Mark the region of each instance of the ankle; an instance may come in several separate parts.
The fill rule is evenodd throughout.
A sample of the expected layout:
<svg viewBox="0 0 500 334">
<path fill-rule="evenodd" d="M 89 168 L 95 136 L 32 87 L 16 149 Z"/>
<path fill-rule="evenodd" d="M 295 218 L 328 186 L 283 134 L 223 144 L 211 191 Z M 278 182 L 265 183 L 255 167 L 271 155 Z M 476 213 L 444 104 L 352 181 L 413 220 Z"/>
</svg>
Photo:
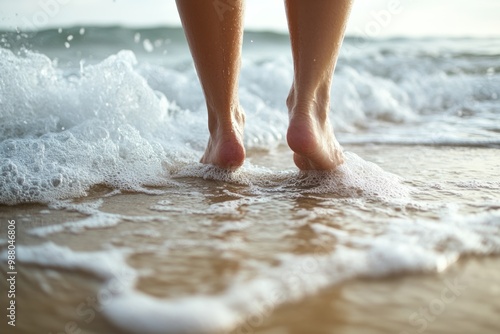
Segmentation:
<svg viewBox="0 0 500 334">
<path fill-rule="evenodd" d="M 326 87 L 323 85 L 314 90 L 304 90 L 300 91 L 292 87 L 286 101 L 289 112 L 289 116 L 291 117 L 297 114 L 306 114 L 314 117 L 320 120 L 326 121 L 330 108 L 330 98 L 329 85 Z"/>
<path fill-rule="evenodd" d="M 239 104 L 235 107 L 231 107 L 223 109 L 218 109 L 218 113 L 214 108 L 209 107 L 208 112 L 208 122 L 209 132 L 213 135 L 221 131 L 224 132 L 231 132 L 235 130 L 239 132 L 243 132 L 243 127 L 245 123 L 245 115 L 243 110 Z M 224 113 L 219 111 L 224 110 Z"/>
</svg>

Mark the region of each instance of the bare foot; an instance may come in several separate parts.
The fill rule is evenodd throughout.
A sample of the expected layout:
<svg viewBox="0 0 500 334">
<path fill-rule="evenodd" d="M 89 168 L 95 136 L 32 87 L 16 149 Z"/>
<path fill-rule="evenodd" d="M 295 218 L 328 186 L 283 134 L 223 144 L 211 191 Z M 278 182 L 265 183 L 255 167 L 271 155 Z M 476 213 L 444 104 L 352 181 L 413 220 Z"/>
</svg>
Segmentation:
<svg viewBox="0 0 500 334">
<path fill-rule="evenodd" d="M 200 161 L 202 163 L 215 165 L 220 168 L 229 169 L 236 169 L 244 163 L 245 155 L 245 149 L 243 143 L 243 129 L 245 121 L 245 115 L 240 107 L 237 112 L 234 113 L 233 119 L 229 120 L 209 120 L 210 136 L 208 144 L 204 154 Z"/>
<path fill-rule="evenodd" d="M 333 170 L 344 162 L 342 149 L 335 137 L 328 116 L 329 109 L 328 104 L 322 106 L 313 99 L 308 103 L 298 103 L 293 97 L 293 91 L 287 102 L 289 109 L 289 118 L 290 122 L 287 134 L 287 141 L 289 146 L 294 152 L 294 161 L 297 167 L 302 170 Z M 328 96 L 325 101 L 329 101 Z"/>
</svg>

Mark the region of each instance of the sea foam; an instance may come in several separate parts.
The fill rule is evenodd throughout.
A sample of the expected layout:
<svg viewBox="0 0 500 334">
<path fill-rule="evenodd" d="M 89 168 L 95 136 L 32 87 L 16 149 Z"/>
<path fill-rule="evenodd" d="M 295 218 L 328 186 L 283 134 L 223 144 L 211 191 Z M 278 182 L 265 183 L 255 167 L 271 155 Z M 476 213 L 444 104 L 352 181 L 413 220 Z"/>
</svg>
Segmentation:
<svg viewBox="0 0 500 334">
<path fill-rule="evenodd" d="M 498 212 L 461 217 L 453 216 L 438 224 L 431 220 L 420 219 L 413 221 L 407 220 L 382 224 L 382 231 L 377 236 L 335 232 L 335 227 L 319 224 L 312 225 L 312 230 L 319 236 L 332 234 L 336 239 L 336 248 L 332 251 L 301 255 L 290 253 L 273 254 L 274 264 L 254 259 L 242 259 L 241 266 L 250 265 L 257 271 L 252 277 L 233 275 L 231 282 L 221 292 L 214 294 L 190 294 L 176 298 L 161 298 L 152 296 L 136 289 L 139 272 L 127 263 L 127 258 L 136 252 L 128 248 L 89 252 L 76 251 L 49 242 L 36 246 L 18 246 L 18 260 L 25 265 L 33 264 L 47 268 L 81 270 L 93 275 L 102 281 L 101 291 L 117 285 L 110 282 L 120 280 L 119 289 L 114 289 L 102 302 L 102 311 L 109 321 L 125 332 L 136 333 L 211 333 L 238 330 L 243 331 L 259 327 L 264 319 L 280 306 L 314 294 L 323 289 L 348 279 L 359 277 L 379 277 L 408 272 L 438 272 L 445 269 L 460 257 L 468 254 L 483 255 L 500 254 L 499 222 L 500 216 Z M 170 243 L 164 245 L 171 251 L 179 247 L 199 247 L 199 243 L 193 242 L 191 246 L 183 243 Z M 220 239 L 211 242 L 222 244 L 228 242 Z"/>
<path fill-rule="evenodd" d="M 50 58 L 42 53 L 23 50 L 17 53 L 0 48 L 0 185 L 0 203 L 51 202 L 61 199 L 85 196 L 91 187 L 101 184 L 118 190 L 147 191 L 147 186 L 162 186 L 168 184 L 170 171 L 180 171 L 187 166 L 196 164 L 203 152 L 208 137 L 207 120 L 202 91 L 180 33 L 176 30 L 174 40 L 168 47 L 170 51 L 184 50 L 185 54 L 172 57 L 177 63 L 162 64 L 157 58 L 148 58 L 136 50 L 141 60 L 131 51 L 122 51 L 98 61 L 71 59 L 70 64 L 61 65 L 56 57 Z M 440 54 L 433 42 L 421 46 L 421 51 L 415 51 L 409 42 L 390 41 L 372 42 L 360 46 L 347 39 L 337 68 L 331 93 L 332 98 L 331 117 L 341 143 L 388 143 L 499 146 L 497 119 L 500 79 L 493 61 L 479 53 L 464 53 L 461 47 L 450 46 L 449 53 L 455 57 L 446 61 L 436 55 Z M 246 149 L 271 150 L 284 143 L 288 120 L 285 102 L 293 77 L 292 59 L 280 48 L 278 54 L 272 57 L 264 52 L 258 57 L 243 57 L 240 85 L 240 101 L 247 114 L 245 142 Z M 93 45 L 86 45 L 83 38 L 71 42 L 75 50 L 92 49 Z M 263 34 L 256 37 L 282 45 L 285 38 Z M 110 29 L 109 34 L 131 34 L 130 48 L 135 48 L 134 33 Z M 58 42 L 58 32 L 43 32 Z M 89 29 L 84 36 L 91 41 L 93 29 Z M 54 54 L 55 43 L 46 52 Z M 154 31 L 159 37 L 164 31 Z M 159 59 L 169 59 L 167 54 Z"/>
<path fill-rule="evenodd" d="M 163 132 L 169 133 L 168 118 L 169 104 L 164 96 L 150 89 L 145 80 L 133 70 L 134 56 L 129 52 L 120 53 L 95 66 L 88 66 L 84 71 L 69 76 L 53 66 L 49 59 L 42 55 L 30 53 L 25 57 L 17 57 L 9 51 L 0 49 L 4 76 L 0 88 L 2 103 L 0 142 L 1 202 L 7 204 L 26 202 L 49 202 L 56 199 L 83 196 L 90 187 L 97 184 L 104 184 L 117 189 L 140 190 L 142 185 L 160 186 L 166 184 L 165 178 L 166 174 L 162 164 L 166 154 L 165 149 L 153 135 L 164 124 Z"/>
</svg>

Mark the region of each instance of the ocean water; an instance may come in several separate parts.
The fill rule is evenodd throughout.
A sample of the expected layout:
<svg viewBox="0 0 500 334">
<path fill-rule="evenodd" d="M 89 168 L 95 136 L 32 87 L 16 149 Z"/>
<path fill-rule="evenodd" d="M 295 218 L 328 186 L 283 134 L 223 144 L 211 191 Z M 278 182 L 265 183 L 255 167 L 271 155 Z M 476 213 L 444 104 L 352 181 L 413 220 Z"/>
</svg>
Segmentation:
<svg viewBox="0 0 500 334">
<path fill-rule="evenodd" d="M 49 293 L 61 276 L 58 270 L 95 277 L 103 317 L 119 331 L 137 333 L 213 332 L 257 330 L 251 316 L 267 314 L 279 306 L 316 294 L 325 288 L 356 277 L 385 277 L 402 273 L 437 273 L 446 269 L 464 256 L 500 255 L 500 39 L 402 39 L 369 40 L 346 37 L 333 82 L 331 115 L 338 140 L 346 147 L 346 163 L 333 173 L 299 173 L 293 165 L 284 139 L 288 120 L 285 102 L 293 74 L 287 35 L 253 31 L 245 34 L 240 85 L 241 103 L 247 115 L 244 141 L 250 158 L 240 170 L 230 173 L 197 163 L 209 138 L 203 96 L 180 28 L 138 29 L 77 27 L 33 33 L 0 32 L 0 205 L 41 203 L 47 207 L 38 216 L 75 212 L 81 216 L 65 216 L 56 223 L 26 229 L 26 244 L 19 245 L 19 260 L 28 267 L 45 268 L 34 281 Z M 62 317 L 43 325 L 56 331 L 66 318 Z M 79 309 L 79 321 L 86 324 L 86 306 Z M 28 223 L 33 216 L 28 215 L 20 217 Z"/>
<path fill-rule="evenodd" d="M 105 184 L 118 189 L 141 189 L 143 185 L 162 186 L 168 178 L 168 167 L 197 161 L 207 141 L 206 118 L 202 94 L 180 29 L 161 29 L 138 31 L 115 28 L 77 28 L 27 34 L 3 34 L 0 65 L 2 76 L 0 89 L 1 117 L 0 140 L 2 178 L 0 203 L 48 202 L 52 200 L 81 196 L 95 184 Z M 409 40 L 399 39 L 374 42 L 348 37 L 339 61 L 332 92 L 332 117 L 341 143 L 409 143 L 487 146 L 499 146 L 499 113 L 500 79 L 498 58 L 500 43 L 498 39 Z M 284 102 L 291 84 L 292 68 L 287 36 L 269 33 L 251 33 L 246 35 L 241 80 L 241 102 L 248 116 L 245 143 L 247 147 L 268 150 L 283 143 L 287 125 L 287 114 Z"/>
</svg>

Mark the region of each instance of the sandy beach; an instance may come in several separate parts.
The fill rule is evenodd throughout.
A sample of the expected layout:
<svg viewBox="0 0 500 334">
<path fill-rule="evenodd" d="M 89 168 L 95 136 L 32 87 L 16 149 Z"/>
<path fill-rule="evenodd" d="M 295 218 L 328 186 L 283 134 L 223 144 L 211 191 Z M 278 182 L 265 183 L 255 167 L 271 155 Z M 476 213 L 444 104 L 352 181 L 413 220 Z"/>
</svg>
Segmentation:
<svg viewBox="0 0 500 334">
<path fill-rule="evenodd" d="M 305 334 L 310 333 L 497 333 L 500 329 L 500 288 L 498 235 L 478 241 L 491 246 L 483 251 L 449 237 L 438 240 L 428 237 L 429 246 L 445 258 L 435 266 L 401 265 L 400 258 L 385 254 L 372 270 L 355 271 L 360 264 L 334 255 L 345 250 L 355 254 L 365 248 L 356 237 L 385 238 L 389 234 L 381 228 L 397 225 L 401 216 L 417 224 L 441 224 L 443 214 L 453 212 L 454 217 L 497 214 L 500 201 L 500 191 L 497 179 L 500 162 L 497 149 L 486 148 L 379 145 L 349 145 L 345 149 L 380 166 L 383 170 L 403 177 L 403 184 L 414 189 L 407 203 L 370 200 L 358 202 L 339 193 L 335 194 L 309 192 L 310 186 L 291 186 L 285 181 L 293 177 L 290 154 L 284 146 L 271 152 L 251 151 L 248 156 L 252 166 L 263 166 L 286 187 L 263 186 L 249 194 L 253 186 L 193 177 L 174 177 L 172 186 L 163 188 L 164 194 L 121 193 L 109 196 L 111 189 L 96 186 L 87 197 L 59 203 L 58 209 L 36 204 L 0 207 L 1 239 L 6 240 L 7 220 L 16 220 L 16 240 L 19 253 L 16 302 L 18 306 L 16 328 L 8 327 L 8 333 L 51 333 L 70 332 L 103 334 L 138 332 L 117 325 L 111 305 L 127 288 L 158 300 L 176 301 L 191 296 L 217 296 L 237 308 L 238 303 L 257 303 L 260 297 L 238 296 L 246 291 L 228 292 L 249 285 L 249 294 L 266 293 L 267 289 L 252 289 L 256 278 L 263 277 L 269 280 L 297 271 L 298 281 L 275 298 L 249 309 L 247 304 L 238 321 L 225 329 L 210 330 L 212 323 L 192 309 L 190 321 L 199 323 L 209 333 Z M 127 268 L 131 270 L 121 278 L 106 268 Z M 397 236 L 407 237 L 410 245 L 423 229 Z M 497 215 L 484 227 L 498 228 Z M 148 303 L 137 298 L 137 313 Z M 434 206 L 437 198 L 447 206 L 438 210 Z M 297 196 L 277 196 L 276 192 L 289 191 Z M 4 277 L 7 270 L 4 257 L 0 266 Z M 116 277 L 120 283 L 114 289 L 108 288 Z M 2 292 L 6 286 L 6 280 L 2 278 Z M 146 325 L 144 333 L 154 331 Z M 2 296 L 2 310 L 7 307 Z M 7 245 L 2 241 L 4 255 Z M 3 333 L 7 322 L 2 321 Z"/>
<path fill-rule="evenodd" d="M 201 40 L 210 51 L 198 52 L 213 71 L 208 79 L 231 84 L 218 92 L 230 96 L 231 125 L 245 117 L 245 124 L 216 147 L 228 147 L 230 164 L 243 162 L 242 144 L 246 151 L 245 164 L 232 173 L 201 162 L 211 132 L 230 122 L 213 122 L 213 111 L 222 111 L 199 82 L 200 62 L 194 61 L 174 1 L 117 1 L 105 3 L 19 0 L 3 7 L 0 16 L 0 320 L 0 334 L 418 334 L 500 334 L 500 37 L 492 27 L 499 4 L 492 0 L 470 4 L 456 2 L 440 3 L 355 2 L 344 40 L 337 14 L 347 15 L 348 2 L 332 12 L 316 9 L 320 16 L 312 16 L 314 5 L 295 12 L 300 26 L 288 25 L 283 3 L 248 1 L 240 57 L 236 37 L 216 37 L 237 32 L 237 25 L 214 17 L 210 25 L 222 28 L 199 30 L 214 35 Z M 298 171 L 290 150 L 313 152 L 293 115 L 304 107 L 323 120 L 329 118 L 333 132 L 344 149 L 344 163 L 332 172 Z M 300 25 L 322 21 L 326 25 L 303 34 Z M 296 40 L 308 43 L 297 54 Z M 337 64 L 328 64 L 339 50 Z M 331 88 L 328 78 L 334 65 Z M 182 20 L 194 24 L 206 20 Z"/>
</svg>

